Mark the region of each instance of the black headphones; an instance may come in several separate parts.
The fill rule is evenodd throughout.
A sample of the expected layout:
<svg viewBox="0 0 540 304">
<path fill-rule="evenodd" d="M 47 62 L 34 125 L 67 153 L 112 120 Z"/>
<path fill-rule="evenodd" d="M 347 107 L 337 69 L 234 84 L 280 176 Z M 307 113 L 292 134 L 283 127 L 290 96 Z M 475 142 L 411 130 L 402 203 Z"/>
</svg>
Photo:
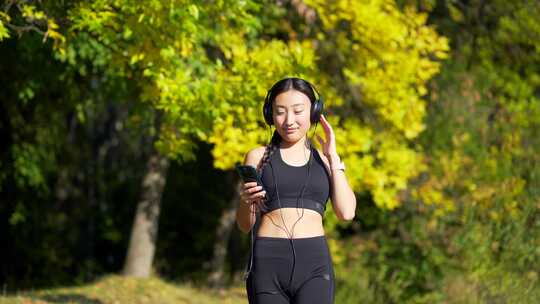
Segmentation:
<svg viewBox="0 0 540 304">
<path fill-rule="evenodd" d="M 310 119 L 311 123 L 315 123 L 319 122 L 320 118 L 324 108 L 324 103 L 323 98 L 314 86 L 310 82 L 303 80 L 308 83 L 314 92 L 316 92 L 318 97 L 315 101 L 311 103 L 311 112 L 310 110 L 311 115 Z M 269 126 L 273 125 L 272 108 L 272 103 L 269 99 L 272 92 L 271 88 L 267 93 L 264 103 L 263 108 L 263 114 L 265 121 Z"/>
</svg>

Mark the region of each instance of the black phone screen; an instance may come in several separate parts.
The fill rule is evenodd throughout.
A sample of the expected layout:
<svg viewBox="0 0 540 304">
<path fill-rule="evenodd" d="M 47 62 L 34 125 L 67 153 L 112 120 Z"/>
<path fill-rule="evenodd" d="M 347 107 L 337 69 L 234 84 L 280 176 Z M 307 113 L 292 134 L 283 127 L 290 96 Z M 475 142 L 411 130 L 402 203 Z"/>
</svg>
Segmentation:
<svg viewBox="0 0 540 304">
<path fill-rule="evenodd" d="M 250 182 L 257 182 L 258 185 L 262 186 L 262 182 L 256 170 L 253 166 L 247 165 L 236 165 L 236 169 L 239 174 L 245 183 Z"/>
<path fill-rule="evenodd" d="M 245 182 L 254 182 L 258 181 L 258 176 L 255 168 L 249 165 L 237 165 L 236 168 L 239 174 L 244 181 Z"/>
</svg>

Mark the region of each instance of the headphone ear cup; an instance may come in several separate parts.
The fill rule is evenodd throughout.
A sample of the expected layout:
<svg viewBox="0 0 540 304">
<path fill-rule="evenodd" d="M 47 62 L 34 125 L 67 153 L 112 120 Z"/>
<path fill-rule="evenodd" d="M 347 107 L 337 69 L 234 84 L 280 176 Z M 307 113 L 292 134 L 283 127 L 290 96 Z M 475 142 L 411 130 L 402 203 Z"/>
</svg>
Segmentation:
<svg viewBox="0 0 540 304">
<path fill-rule="evenodd" d="M 272 110 L 272 106 L 270 102 L 265 101 L 264 105 L 263 106 L 263 116 L 265 121 L 269 126 L 273 125 Z"/>
<path fill-rule="evenodd" d="M 269 126 L 273 125 L 272 109 L 272 105 L 269 99 L 270 93 L 271 95 L 271 90 L 269 90 L 266 95 L 263 106 L 263 116 L 265 121 Z"/>
<path fill-rule="evenodd" d="M 324 108 L 324 104 L 323 97 L 321 96 L 319 96 L 319 100 L 318 98 L 312 105 L 311 110 L 311 123 L 315 123 L 319 122 L 321 114 L 322 114 Z"/>
</svg>

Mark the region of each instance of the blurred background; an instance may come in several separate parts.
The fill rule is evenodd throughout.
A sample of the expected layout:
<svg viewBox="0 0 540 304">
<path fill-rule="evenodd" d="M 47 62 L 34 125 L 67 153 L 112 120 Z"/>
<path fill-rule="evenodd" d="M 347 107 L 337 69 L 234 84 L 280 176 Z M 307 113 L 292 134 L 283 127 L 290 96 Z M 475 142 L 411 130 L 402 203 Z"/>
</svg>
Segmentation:
<svg viewBox="0 0 540 304">
<path fill-rule="evenodd" d="M 0 2 L 0 253 L 1 303 L 247 303 L 242 277 L 248 257 L 250 235 L 241 233 L 234 222 L 240 182 L 233 166 L 251 149 L 269 142 L 271 134 L 262 117 L 263 99 L 271 85 L 283 77 L 303 77 L 314 84 L 325 100 L 326 115 L 336 134 L 338 153 L 347 165 L 346 175 L 357 196 L 356 218 L 349 222 L 338 222 L 330 205 L 323 219 L 337 277 L 336 303 L 536 303 L 540 298 L 540 4 L 535 0 L 374 0 L 370 1 L 278 0 L 271 1 L 235 0 L 194 1 L 190 0 L 44 1 L 8 0 Z M 309 133 L 324 136 L 322 126 Z"/>
</svg>

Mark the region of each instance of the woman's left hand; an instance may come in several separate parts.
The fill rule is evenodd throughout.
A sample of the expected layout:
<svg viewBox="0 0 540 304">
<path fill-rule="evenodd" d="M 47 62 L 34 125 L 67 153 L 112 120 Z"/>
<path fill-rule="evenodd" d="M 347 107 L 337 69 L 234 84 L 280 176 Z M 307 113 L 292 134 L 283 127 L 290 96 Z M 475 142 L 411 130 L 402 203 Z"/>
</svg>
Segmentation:
<svg viewBox="0 0 540 304">
<path fill-rule="evenodd" d="M 335 138 L 334 132 L 331 126 L 326 119 L 322 113 L 320 116 L 320 121 L 323 127 L 325 134 L 326 141 L 322 141 L 324 140 L 318 135 L 317 134 L 317 138 L 323 150 L 323 154 L 329 159 L 333 157 L 337 156 L 337 154 Z"/>
</svg>

